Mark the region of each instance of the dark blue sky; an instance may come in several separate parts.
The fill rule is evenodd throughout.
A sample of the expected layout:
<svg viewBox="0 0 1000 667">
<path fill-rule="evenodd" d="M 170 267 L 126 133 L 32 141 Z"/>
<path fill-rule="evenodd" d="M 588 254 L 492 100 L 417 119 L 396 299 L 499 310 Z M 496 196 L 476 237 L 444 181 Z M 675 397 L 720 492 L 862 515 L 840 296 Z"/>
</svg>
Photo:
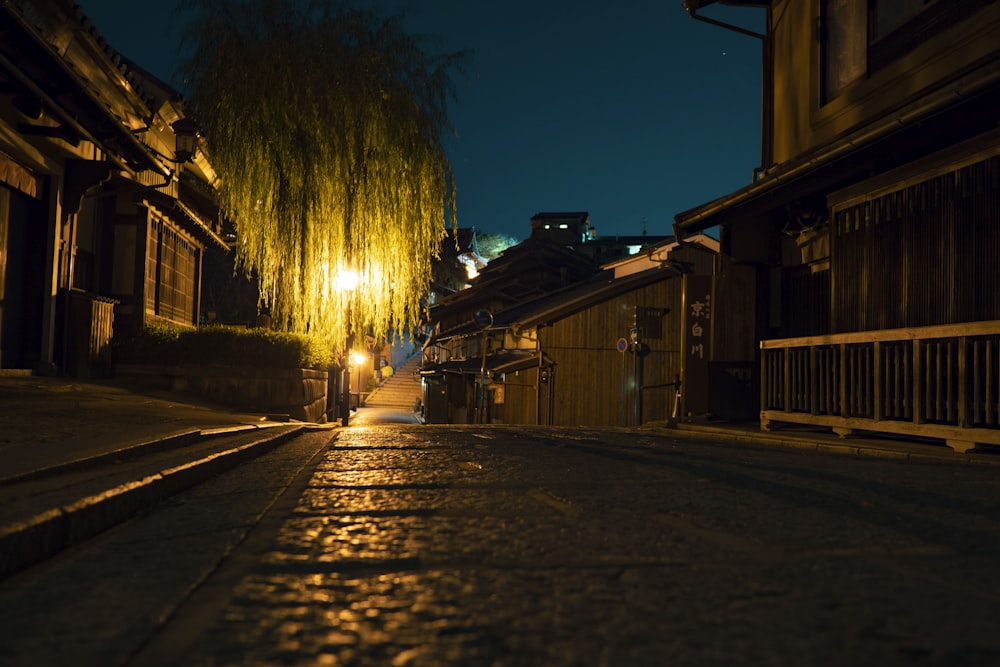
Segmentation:
<svg viewBox="0 0 1000 667">
<path fill-rule="evenodd" d="M 368 3 L 394 11 L 408 6 L 411 30 L 440 37 L 440 44 L 428 42 L 429 50 L 451 51 L 467 48 L 475 52 L 464 74 L 456 77 L 458 99 L 449 110 L 458 136 L 450 141 L 450 158 L 456 171 L 459 225 L 524 238 L 530 233 L 530 217 L 540 211 L 588 211 L 599 236 L 641 234 L 644 218 L 649 234 L 670 234 L 673 215 L 747 185 L 760 158 L 759 142 L 761 46 L 759 40 L 690 19 L 678 0 L 390 0 Z M 76 0 L 112 47 L 167 81 L 173 80 L 183 19 L 174 0 L 143 4 L 141 11 L 132 0 Z M 759 30 L 763 27 L 763 10 L 715 7 L 702 13 Z"/>
</svg>

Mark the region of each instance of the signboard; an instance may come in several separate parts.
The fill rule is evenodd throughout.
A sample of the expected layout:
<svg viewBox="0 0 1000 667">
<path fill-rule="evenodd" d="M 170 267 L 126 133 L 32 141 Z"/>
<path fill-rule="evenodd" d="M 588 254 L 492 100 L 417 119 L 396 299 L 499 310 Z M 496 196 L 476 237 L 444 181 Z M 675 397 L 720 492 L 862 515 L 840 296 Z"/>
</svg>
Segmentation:
<svg viewBox="0 0 1000 667">
<path fill-rule="evenodd" d="M 625 338 L 619 338 L 617 342 L 616 348 L 620 353 L 624 353 L 628 349 L 629 343 Z"/>
<path fill-rule="evenodd" d="M 711 346 L 711 321 L 713 313 L 712 288 L 711 277 L 692 275 L 684 275 L 684 307 L 682 323 L 682 391 L 684 415 L 706 414 L 709 410 L 708 381 Z"/>
</svg>

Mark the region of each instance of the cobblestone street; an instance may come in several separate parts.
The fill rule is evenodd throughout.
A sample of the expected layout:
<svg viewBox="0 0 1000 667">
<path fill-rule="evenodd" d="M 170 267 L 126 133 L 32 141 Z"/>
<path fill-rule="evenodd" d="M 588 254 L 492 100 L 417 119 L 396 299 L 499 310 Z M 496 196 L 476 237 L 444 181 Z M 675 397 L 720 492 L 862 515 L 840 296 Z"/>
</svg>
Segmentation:
<svg viewBox="0 0 1000 667">
<path fill-rule="evenodd" d="M 243 545 L 120 661 L 138 665 L 231 665 L 330 664 L 365 665 L 988 665 L 1000 662 L 1000 640 L 993 631 L 993 615 L 1000 601 L 1000 576 L 995 567 L 1000 537 L 995 466 L 906 463 L 769 448 L 674 441 L 653 433 L 595 430 L 391 425 L 354 427 L 340 431 L 301 486 L 272 508 Z M 0 591 L 0 611 L 46 586 L 39 571 Z M 196 520 L 186 531 L 199 533 Z"/>
</svg>

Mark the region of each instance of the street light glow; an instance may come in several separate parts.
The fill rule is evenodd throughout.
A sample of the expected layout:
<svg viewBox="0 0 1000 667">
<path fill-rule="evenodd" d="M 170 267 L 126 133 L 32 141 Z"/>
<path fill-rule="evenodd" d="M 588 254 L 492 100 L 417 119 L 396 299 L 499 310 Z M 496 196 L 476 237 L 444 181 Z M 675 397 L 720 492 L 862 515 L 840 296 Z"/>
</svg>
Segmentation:
<svg viewBox="0 0 1000 667">
<path fill-rule="evenodd" d="M 355 271 L 347 270 L 342 270 L 337 273 L 334 280 L 335 289 L 339 291 L 353 291 L 357 288 L 359 280 L 358 275 Z"/>
</svg>

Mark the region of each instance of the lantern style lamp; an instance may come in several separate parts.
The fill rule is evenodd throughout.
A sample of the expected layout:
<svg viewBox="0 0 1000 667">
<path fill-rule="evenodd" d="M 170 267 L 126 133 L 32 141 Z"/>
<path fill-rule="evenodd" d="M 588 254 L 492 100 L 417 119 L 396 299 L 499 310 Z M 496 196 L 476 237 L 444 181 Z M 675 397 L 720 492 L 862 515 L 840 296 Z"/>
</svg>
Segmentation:
<svg viewBox="0 0 1000 667">
<path fill-rule="evenodd" d="M 187 118 L 181 118 L 171 125 L 175 135 L 175 162 L 180 163 L 186 162 L 193 158 L 196 150 L 199 126 L 193 119 Z"/>
</svg>

